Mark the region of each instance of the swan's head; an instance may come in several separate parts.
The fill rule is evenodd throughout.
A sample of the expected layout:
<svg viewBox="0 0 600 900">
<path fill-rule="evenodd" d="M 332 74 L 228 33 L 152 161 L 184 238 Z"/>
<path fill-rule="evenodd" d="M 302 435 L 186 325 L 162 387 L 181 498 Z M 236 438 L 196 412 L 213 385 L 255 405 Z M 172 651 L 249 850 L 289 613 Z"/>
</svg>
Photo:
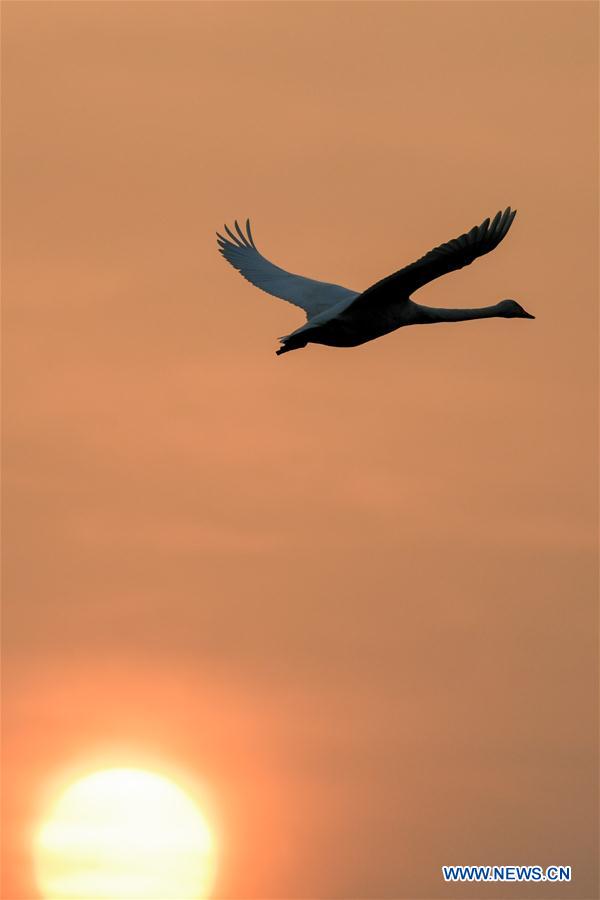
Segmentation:
<svg viewBox="0 0 600 900">
<path fill-rule="evenodd" d="M 506 299 L 499 302 L 497 306 L 501 317 L 512 318 L 520 318 L 535 319 L 535 317 L 529 313 L 517 302 L 511 299 Z"/>
</svg>

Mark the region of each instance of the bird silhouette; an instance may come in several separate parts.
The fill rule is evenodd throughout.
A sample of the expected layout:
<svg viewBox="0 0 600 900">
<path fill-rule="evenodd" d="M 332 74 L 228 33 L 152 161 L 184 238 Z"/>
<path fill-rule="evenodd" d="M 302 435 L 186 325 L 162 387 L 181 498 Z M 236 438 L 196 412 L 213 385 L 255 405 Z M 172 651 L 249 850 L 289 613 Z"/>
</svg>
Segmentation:
<svg viewBox="0 0 600 900">
<path fill-rule="evenodd" d="M 217 232 L 219 251 L 250 282 L 264 291 L 298 306 L 306 312 L 308 322 L 291 333 L 279 338 L 282 346 L 276 351 L 277 355 L 305 347 L 310 343 L 339 347 L 353 347 L 372 340 L 407 325 L 455 322 L 487 318 L 535 318 L 513 299 L 505 299 L 486 307 L 461 309 L 437 308 L 421 305 L 410 299 L 413 293 L 433 280 L 470 264 L 477 258 L 490 252 L 503 240 L 512 224 L 517 211 L 509 207 L 458 237 L 436 247 L 414 262 L 378 281 L 360 293 L 338 285 L 315 280 L 287 272 L 269 261 L 257 250 L 248 219 L 245 233 L 235 220 L 235 234 L 225 225 L 228 239 Z"/>
</svg>

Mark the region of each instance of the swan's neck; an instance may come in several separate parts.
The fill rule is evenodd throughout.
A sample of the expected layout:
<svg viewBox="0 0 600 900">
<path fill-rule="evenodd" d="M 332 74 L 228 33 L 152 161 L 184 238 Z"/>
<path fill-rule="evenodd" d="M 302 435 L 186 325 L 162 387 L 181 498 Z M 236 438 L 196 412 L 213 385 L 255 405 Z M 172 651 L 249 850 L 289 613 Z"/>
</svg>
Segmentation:
<svg viewBox="0 0 600 900">
<path fill-rule="evenodd" d="M 420 321 L 424 323 L 449 322 L 454 322 L 502 316 L 497 304 L 494 305 L 480 308 L 453 309 L 443 308 L 436 308 L 418 305 Z"/>
</svg>

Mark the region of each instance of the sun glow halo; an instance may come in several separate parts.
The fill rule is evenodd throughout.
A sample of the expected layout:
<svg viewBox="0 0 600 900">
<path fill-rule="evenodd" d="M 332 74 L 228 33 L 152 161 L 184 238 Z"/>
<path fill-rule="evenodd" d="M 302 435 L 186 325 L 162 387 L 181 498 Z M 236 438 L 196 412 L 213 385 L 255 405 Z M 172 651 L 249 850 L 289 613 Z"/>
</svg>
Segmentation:
<svg viewBox="0 0 600 900">
<path fill-rule="evenodd" d="M 36 835 L 34 852 L 38 885 L 45 900 L 198 900 L 209 896 L 214 873 L 214 851 L 212 835 L 204 818 L 188 794 L 171 781 L 152 772 L 125 768 L 102 770 L 75 781 L 64 792 Z"/>
</svg>

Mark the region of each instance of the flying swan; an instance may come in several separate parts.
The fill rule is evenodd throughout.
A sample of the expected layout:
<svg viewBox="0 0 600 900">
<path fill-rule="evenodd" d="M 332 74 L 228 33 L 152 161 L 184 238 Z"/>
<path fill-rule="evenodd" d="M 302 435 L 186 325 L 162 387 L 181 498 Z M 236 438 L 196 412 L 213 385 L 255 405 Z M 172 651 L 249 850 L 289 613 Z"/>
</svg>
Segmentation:
<svg viewBox="0 0 600 900">
<path fill-rule="evenodd" d="M 269 261 L 257 250 L 248 219 L 245 233 L 235 220 L 236 235 L 225 225 L 228 239 L 217 232 L 219 250 L 228 262 L 250 282 L 264 291 L 298 306 L 306 312 L 307 323 L 279 339 L 282 346 L 276 351 L 278 355 L 305 347 L 309 342 L 338 347 L 357 346 L 407 325 L 462 321 L 494 317 L 535 319 L 513 299 L 505 299 L 488 307 L 465 309 L 432 308 L 418 304 L 411 299 L 413 292 L 441 276 L 464 267 L 494 249 L 505 237 L 517 212 L 509 207 L 466 233 L 433 249 L 416 261 L 370 286 L 362 293 L 337 285 L 307 278 L 287 272 Z"/>
</svg>

